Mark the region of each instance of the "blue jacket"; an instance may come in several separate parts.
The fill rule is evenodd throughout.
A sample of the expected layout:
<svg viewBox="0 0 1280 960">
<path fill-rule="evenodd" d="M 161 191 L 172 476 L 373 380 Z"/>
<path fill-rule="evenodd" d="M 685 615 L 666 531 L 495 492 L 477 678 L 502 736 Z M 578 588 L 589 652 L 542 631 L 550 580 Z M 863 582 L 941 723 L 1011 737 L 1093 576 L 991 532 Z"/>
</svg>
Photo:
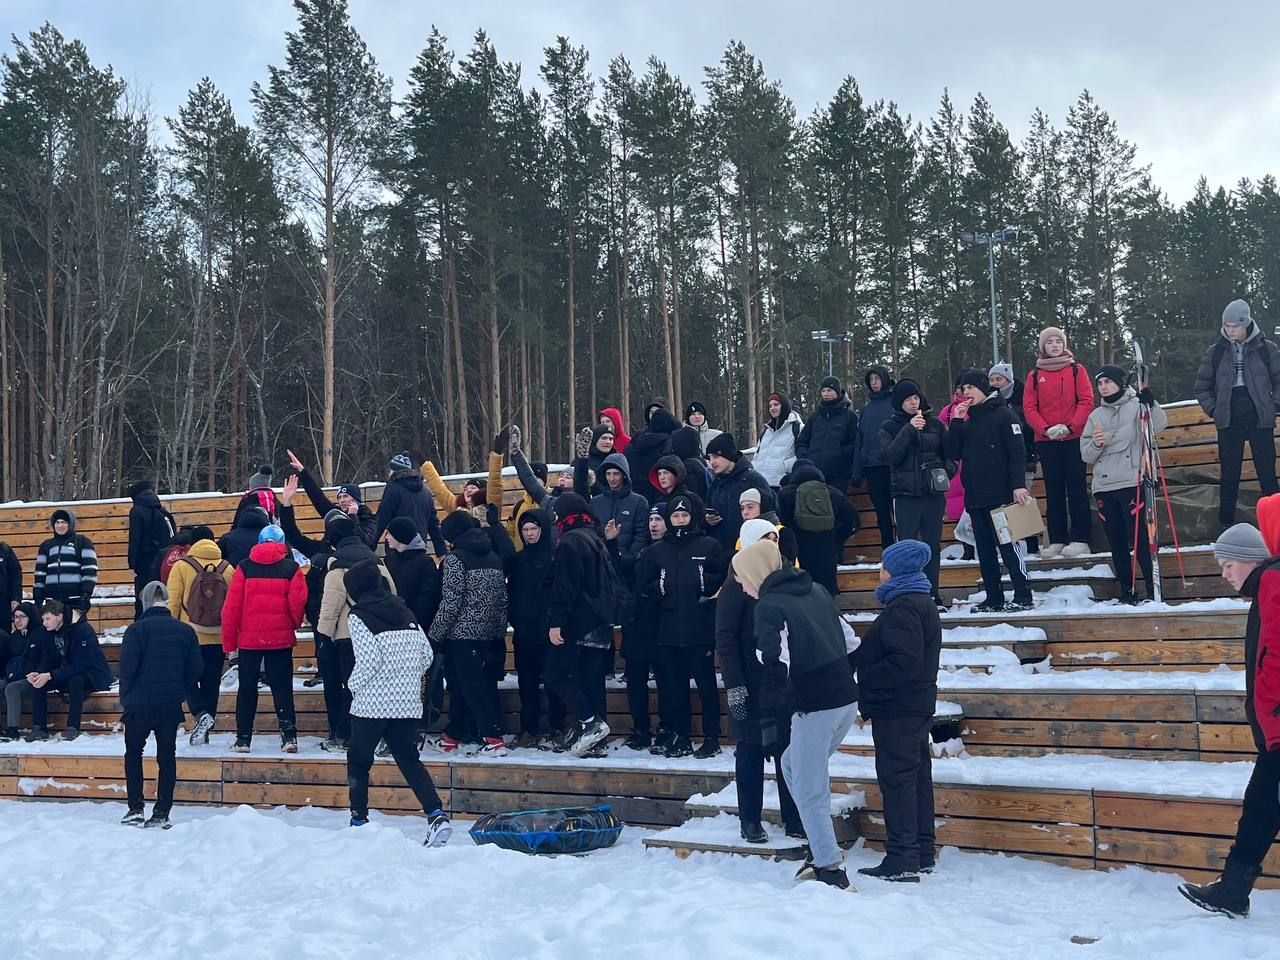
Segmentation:
<svg viewBox="0 0 1280 960">
<path fill-rule="evenodd" d="M 202 672 L 202 660 L 195 631 L 188 625 L 174 618 L 166 607 L 158 606 L 145 611 L 139 619 L 125 630 L 121 654 L 119 698 L 125 712 L 180 710 L 188 690 Z"/>
<path fill-rule="evenodd" d="M 881 377 L 882 389 L 873 393 L 868 382 L 867 387 L 869 400 L 861 410 L 858 423 L 857 452 L 851 481 L 857 486 L 861 483 L 864 470 L 869 467 L 876 467 L 884 465 L 879 437 L 880 429 L 893 413 L 892 402 L 892 390 L 895 383 L 885 367 L 873 367 L 867 371 L 863 382 L 868 381 L 873 372 Z"/>
<path fill-rule="evenodd" d="M 51 671 L 53 687 L 62 688 L 71 676 L 84 675 L 91 690 L 106 690 L 110 688 L 113 678 L 95 632 L 86 619 L 81 619 L 67 626 L 53 635 L 53 644 L 57 647 L 61 665 Z"/>
</svg>

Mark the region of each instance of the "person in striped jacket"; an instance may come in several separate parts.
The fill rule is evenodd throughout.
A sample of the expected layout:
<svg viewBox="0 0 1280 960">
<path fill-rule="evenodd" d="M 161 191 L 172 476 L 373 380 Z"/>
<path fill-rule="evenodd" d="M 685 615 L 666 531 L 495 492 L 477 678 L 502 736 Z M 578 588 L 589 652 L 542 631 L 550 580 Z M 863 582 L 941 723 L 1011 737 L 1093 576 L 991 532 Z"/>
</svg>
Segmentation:
<svg viewBox="0 0 1280 960">
<path fill-rule="evenodd" d="M 51 513 L 50 522 L 54 535 L 40 544 L 35 563 L 33 585 L 33 600 L 39 606 L 46 599 L 57 600 L 87 616 L 98 575 L 98 562 L 95 548 L 91 538 L 75 532 L 76 518 L 69 510 L 60 508 Z"/>
</svg>

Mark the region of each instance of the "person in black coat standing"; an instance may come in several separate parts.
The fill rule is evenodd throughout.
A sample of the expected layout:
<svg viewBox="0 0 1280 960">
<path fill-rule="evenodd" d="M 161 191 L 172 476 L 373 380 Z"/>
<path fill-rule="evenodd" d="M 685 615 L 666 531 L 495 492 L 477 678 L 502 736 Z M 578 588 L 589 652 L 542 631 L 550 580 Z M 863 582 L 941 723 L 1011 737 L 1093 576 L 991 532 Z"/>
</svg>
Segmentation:
<svg viewBox="0 0 1280 960">
<path fill-rule="evenodd" d="M 443 556 L 445 552 L 445 543 L 433 498 L 425 484 L 421 473 L 414 467 L 407 450 L 392 457 L 388 464 L 388 478 L 376 516 L 376 540 L 381 538 L 391 520 L 400 516 L 407 517 L 413 521 L 418 532 L 424 539 L 430 541 L 437 556 Z"/>
<path fill-rule="evenodd" d="M 853 410 L 841 382 L 832 375 L 822 379 L 820 392 L 821 402 L 804 425 L 796 442 L 796 458 L 813 462 L 825 476 L 827 482 L 840 491 L 842 498 L 846 495 L 857 453 L 858 429 L 858 416 Z"/>
<path fill-rule="evenodd" d="M 548 637 L 548 587 L 556 543 L 550 515 L 542 507 L 524 511 L 519 518 L 518 533 L 521 539 L 521 549 L 507 557 L 505 564 L 508 577 L 508 621 L 513 629 L 513 647 L 520 701 L 520 734 L 515 743 L 516 748 L 538 747 L 542 736 L 542 684 L 551 647 Z M 567 710 L 564 701 L 548 688 L 547 721 L 553 735 L 564 731 Z"/>
<path fill-rule="evenodd" d="M 140 591 L 145 612 L 124 634 L 121 651 L 119 695 L 125 728 L 125 770 L 128 810 L 121 824 L 169 829 L 176 775 L 176 733 L 184 717 L 183 708 L 186 693 L 204 670 L 195 629 L 173 617 L 167 608 L 168 594 L 163 584 L 153 580 Z M 144 815 L 142 753 L 149 735 L 155 735 L 158 776 L 156 800 L 149 820 Z"/>
<path fill-rule="evenodd" d="M 16 554 L 6 542 L 0 540 L 0 630 L 8 631 L 12 623 L 12 613 L 23 600 L 21 564 Z"/>
<path fill-rule="evenodd" d="M 884 552 L 876 598 L 884 607 L 855 654 L 862 716 L 871 721 L 878 784 L 882 794 L 886 828 L 885 857 L 879 865 L 858 871 L 862 874 L 890 881 L 914 881 L 934 867 L 934 802 L 931 772 L 930 731 L 935 710 L 942 632 L 938 611 L 931 598 L 932 584 L 923 572 L 932 551 L 928 545 L 916 540 L 902 540 Z"/>
<path fill-rule="evenodd" d="M 658 646 L 659 612 L 657 599 L 636 589 L 638 572 L 644 555 L 665 537 L 667 531 L 665 502 L 660 502 L 649 509 L 646 547 L 636 555 L 624 556 L 618 546 L 619 537 L 605 534 L 611 560 L 635 597 L 629 615 L 622 625 L 622 654 L 625 660 L 625 681 L 633 731 L 623 745 L 634 750 L 648 750 L 655 754 L 662 754 L 670 747 L 674 739 L 669 717 L 661 710 L 671 699 L 664 691 L 664 674 Z M 657 736 L 653 737 L 649 705 L 649 680 L 651 675 L 656 679 L 660 709 Z"/>
<path fill-rule="evenodd" d="M 141 615 L 144 609 L 140 599 L 141 590 L 147 583 L 158 579 L 161 556 L 177 531 L 177 526 L 172 516 L 162 505 L 149 480 L 142 480 L 130 486 L 126 494 L 134 501 L 129 513 L 128 566 L 134 574 L 135 620 Z"/>
<path fill-rule="evenodd" d="M 946 426 L 931 414 L 927 399 L 915 381 L 903 380 L 895 385 L 892 396 L 893 413 L 880 428 L 879 439 L 883 461 L 889 471 L 897 533 L 901 539 L 919 540 L 929 545 L 931 552 L 926 572 L 932 584 L 935 602 L 941 604 L 939 585 L 941 541 L 946 503 L 946 488 L 956 467 L 945 459 Z M 936 481 L 939 469 L 944 472 L 948 483 L 940 490 Z"/>
<path fill-rule="evenodd" d="M 712 476 L 708 491 L 706 522 L 710 533 L 720 544 L 727 556 L 735 549 L 743 520 L 740 503 L 742 493 L 751 488 L 760 493 L 762 513 L 768 513 L 776 508 L 776 497 L 767 480 L 752 468 L 748 460 L 738 449 L 733 434 L 720 433 L 708 442 L 707 453 Z"/>
<path fill-rule="evenodd" d="M 794 531 L 800 567 L 830 594 L 835 597 L 839 593 L 837 570 L 844 544 L 857 529 L 857 514 L 840 488 L 827 482 L 822 471 L 809 460 L 797 460 L 779 492 L 779 515 L 784 525 Z M 819 487 L 825 487 L 826 497 L 822 499 Z"/>
<path fill-rule="evenodd" d="M 664 406 L 652 404 L 647 408 L 647 427 L 633 437 L 627 448 L 626 454 L 631 470 L 633 489 L 652 504 L 663 498 L 662 492 L 654 488 L 651 481 L 651 472 L 659 458 L 671 452 L 672 435 L 681 426 Z"/>
<path fill-rule="evenodd" d="M 249 558 L 249 554 L 253 547 L 257 545 L 261 531 L 272 522 L 266 511 L 260 507 L 250 506 L 239 513 L 232 528 L 217 542 L 223 558 L 234 567 L 237 567 Z"/>
<path fill-rule="evenodd" d="M 881 547 L 886 547 L 893 542 L 895 526 L 889 467 L 883 462 L 880 445 L 880 428 L 892 415 L 892 393 L 895 382 L 886 367 L 874 366 L 865 373 L 864 378 L 868 398 L 859 415 L 857 451 L 852 482 L 859 487 L 865 479 L 868 495 L 874 506 L 881 538 Z"/>
<path fill-rule="evenodd" d="M 676 735 L 664 756 L 709 758 L 718 754 L 721 716 L 714 657 L 715 606 L 712 599 L 722 584 L 727 570 L 727 557 L 717 541 L 701 532 L 704 507 L 692 494 L 680 494 L 668 500 L 667 531 L 663 540 L 645 551 L 637 568 L 637 591 L 659 603 L 659 654 L 664 664 L 664 685 L 668 698 L 666 709 Z M 691 678 L 696 686 L 702 709 L 703 742 L 695 753 L 691 743 L 692 722 L 689 686 Z"/>
</svg>

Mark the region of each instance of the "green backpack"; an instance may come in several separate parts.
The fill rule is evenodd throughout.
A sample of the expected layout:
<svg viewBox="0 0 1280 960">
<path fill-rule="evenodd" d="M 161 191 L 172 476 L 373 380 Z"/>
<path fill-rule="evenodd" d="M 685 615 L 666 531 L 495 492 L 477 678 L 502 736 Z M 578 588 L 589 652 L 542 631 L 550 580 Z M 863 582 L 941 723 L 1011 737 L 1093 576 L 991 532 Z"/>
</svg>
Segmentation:
<svg viewBox="0 0 1280 960">
<path fill-rule="evenodd" d="M 829 488 L 826 483 L 816 480 L 809 480 L 800 484 L 796 490 L 795 509 L 795 524 L 801 530 L 807 532 L 828 532 L 835 529 L 835 513 Z"/>
</svg>

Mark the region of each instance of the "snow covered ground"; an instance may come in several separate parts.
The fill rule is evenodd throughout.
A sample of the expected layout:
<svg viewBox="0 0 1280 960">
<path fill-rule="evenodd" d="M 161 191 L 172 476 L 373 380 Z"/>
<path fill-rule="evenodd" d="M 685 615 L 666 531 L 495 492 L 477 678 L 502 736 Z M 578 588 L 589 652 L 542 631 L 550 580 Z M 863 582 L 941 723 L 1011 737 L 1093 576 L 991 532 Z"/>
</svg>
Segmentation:
<svg viewBox="0 0 1280 960">
<path fill-rule="evenodd" d="M 422 819 L 378 817 L 368 827 L 349 829 L 343 815 L 327 811 L 175 810 L 175 828 L 165 833 L 120 827 L 120 804 L 1 804 L 0 843 L 7 862 L 39 866 L 38 876 L 28 869 L 0 871 L 4 954 L 7 960 L 112 960 L 334 958 L 553 958 L 557 960 L 806 956 L 821 958 L 1012 958 L 1114 960 L 1141 958 L 1272 958 L 1280 956 L 1280 891 L 1254 894 L 1252 920 L 1233 921 L 1201 913 L 1175 893 L 1176 877 L 1135 868 L 1109 873 L 1083 871 L 1008 857 L 943 851 L 939 871 L 915 887 L 855 879 L 856 895 L 792 879 L 796 865 L 710 854 L 679 860 L 670 852 L 642 849 L 643 831 L 627 828 L 618 847 L 577 858 L 542 859 L 471 844 L 461 821 L 449 847 L 424 850 Z M 877 862 L 878 855 L 857 848 L 848 854 L 849 871 Z"/>
</svg>

